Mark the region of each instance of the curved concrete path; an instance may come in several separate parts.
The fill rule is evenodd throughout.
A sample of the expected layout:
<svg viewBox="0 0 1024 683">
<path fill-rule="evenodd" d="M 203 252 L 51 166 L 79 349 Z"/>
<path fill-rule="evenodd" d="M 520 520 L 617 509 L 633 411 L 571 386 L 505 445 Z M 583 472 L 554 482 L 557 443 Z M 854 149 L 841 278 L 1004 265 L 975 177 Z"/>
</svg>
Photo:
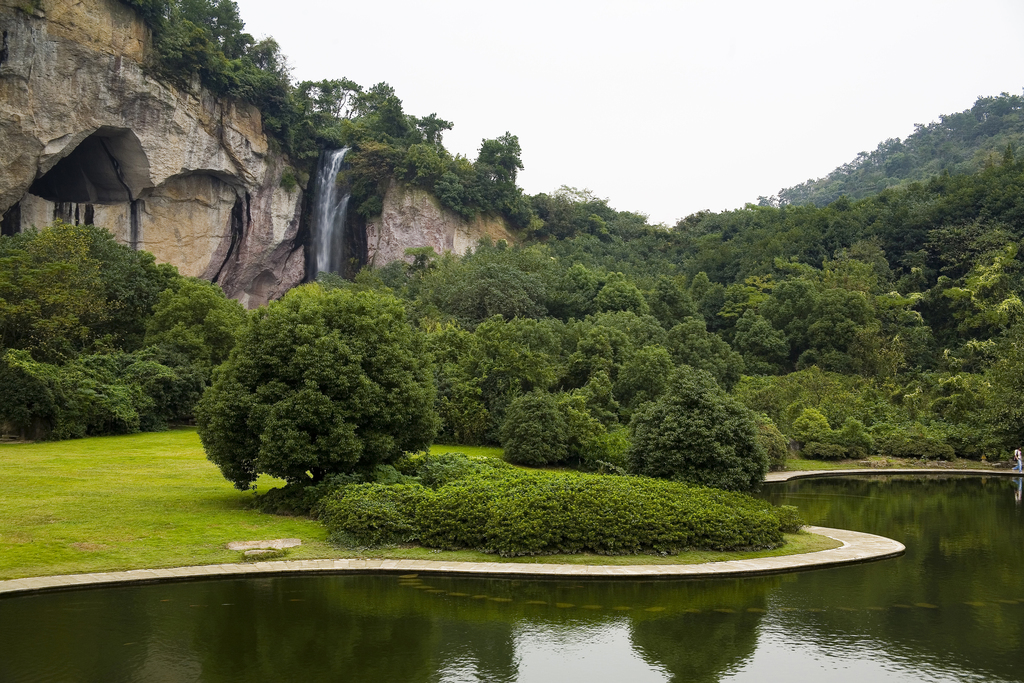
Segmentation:
<svg viewBox="0 0 1024 683">
<path fill-rule="evenodd" d="M 841 547 L 818 552 L 774 557 L 688 565 L 654 565 L 606 566 L 488 562 L 481 563 L 410 560 L 337 559 L 257 562 L 160 569 L 151 569 L 28 578 L 0 581 L 0 597 L 14 594 L 91 587 L 178 581 L 206 578 L 263 575 L 332 574 L 382 572 L 387 573 L 433 573 L 467 576 L 556 578 L 561 577 L 614 579 L 658 578 L 668 579 L 755 576 L 829 567 L 885 559 L 903 554 L 906 548 L 895 540 L 860 532 L 820 527 L 805 527 L 808 531 L 833 538 L 844 543 Z"/>
<path fill-rule="evenodd" d="M 856 475 L 863 476 L 901 474 L 918 475 L 922 474 L 967 475 L 975 476 L 982 475 L 1021 477 L 1022 473 L 1009 470 L 969 469 L 919 468 L 880 468 L 874 469 L 860 468 L 851 469 L 769 472 L 764 479 L 766 483 L 786 481 L 803 478 Z"/>
</svg>

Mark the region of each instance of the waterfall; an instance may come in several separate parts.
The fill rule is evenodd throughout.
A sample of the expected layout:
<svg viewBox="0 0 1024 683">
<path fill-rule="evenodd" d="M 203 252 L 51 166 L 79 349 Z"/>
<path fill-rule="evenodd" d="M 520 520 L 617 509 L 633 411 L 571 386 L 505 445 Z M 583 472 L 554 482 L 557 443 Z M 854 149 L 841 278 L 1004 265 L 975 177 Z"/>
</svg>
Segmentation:
<svg viewBox="0 0 1024 683">
<path fill-rule="evenodd" d="M 336 150 L 325 150 L 320 157 L 314 188 L 314 203 L 312 213 L 312 241 L 315 269 L 310 279 L 315 278 L 316 274 L 322 272 L 331 272 L 344 275 L 344 233 L 349 195 L 348 187 L 338 187 L 336 179 L 341 169 L 348 147 Z"/>
</svg>

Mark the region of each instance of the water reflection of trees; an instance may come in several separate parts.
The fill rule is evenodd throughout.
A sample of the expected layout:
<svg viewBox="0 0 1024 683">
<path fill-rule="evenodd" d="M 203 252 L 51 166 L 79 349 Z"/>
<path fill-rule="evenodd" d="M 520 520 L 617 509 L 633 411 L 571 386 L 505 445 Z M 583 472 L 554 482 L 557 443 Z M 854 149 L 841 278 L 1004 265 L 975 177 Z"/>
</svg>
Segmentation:
<svg viewBox="0 0 1024 683">
<path fill-rule="evenodd" d="M 872 532 L 896 539 L 908 546 L 905 557 L 874 564 L 801 574 L 772 603 L 776 607 L 800 608 L 793 612 L 778 611 L 775 616 L 787 631 L 831 648 L 867 637 L 890 655 L 928 669 L 953 665 L 959 670 L 996 675 L 1009 680 L 1018 680 L 1024 633 L 1024 515 L 1014 500 L 1016 481 L 994 477 L 913 478 L 892 476 L 879 479 L 851 478 L 794 482 L 768 491 L 773 501 L 798 505 L 804 518 L 813 523 Z"/>
<path fill-rule="evenodd" d="M 409 582 L 390 575 L 229 580 L 41 595 L 0 601 L 0 631 L 6 658 L 0 665 L 0 680 L 35 680 L 42 670 L 59 670 L 59 680 L 207 680 L 326 680 L 344 672 L 346 680 L 434 681 L 444 671 L 468 672 L 486 681 L 514 681 L 519 675 L 514 633 L 526 624 L 569 639 L 588 629 L 627 627 L 635 649 L 650 665 L 670 673 L 675 680 L 712 681 L 750 655 L 756 647 L 756 630 L 774 580 L 703 582 L 592 582 L 486 580 L 427 577 Z"/>
<path fill-rule="evenodd" d="M 678 607 L 668 616 L 652 619 L 635 619 L 632 625 L 632 639 L 636 648 L 649 663 L 658 665 L 671 674 L 671 680 L 697 683 L 717 681 L 723 673 L 734 669 L 754 653 L 757 645 L 757 633 L 766 605 L 770 587 L 777 584 L 777 580 L 759 580 L 749 579 L 719 582 L 696 582 L 677 586 L 671 594 Z"/>
</svg>

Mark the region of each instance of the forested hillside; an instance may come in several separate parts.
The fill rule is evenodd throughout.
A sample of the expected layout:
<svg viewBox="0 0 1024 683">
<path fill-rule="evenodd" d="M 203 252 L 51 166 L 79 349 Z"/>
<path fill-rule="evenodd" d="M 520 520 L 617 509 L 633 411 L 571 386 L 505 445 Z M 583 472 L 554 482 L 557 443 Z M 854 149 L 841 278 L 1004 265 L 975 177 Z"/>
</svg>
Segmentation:
<svg viewBox="0 0 1024 683">
<path fill-rule="evenodd" d="M 940 116 L 938 121 L 925 125 L 915 123 L 915 132 L 903 140 L 892 138 L 883 141 L 873 152 L 862 152 L 852 161 L 839 167 L 823 178 L 809 180 L 796 186 L 780 190 L 777 196 L 758 198 L 761 205 L 791 205 L 812 204 L 823 207 L 842 196 L 860 199 L 911 181 L 922 181 L 941 173 L 972 173 L 1000 160 L 1008 148 L 1021 149 L 1024 136 L 1024 98 L 1006 93 L 991 97 L 979 97 L 972 108 L 958 113 Z"/>
<path fill-rule="evenodd" d="M 771 418 L 784 434 L 823 458 L 876 452 L 934 457 L 996 455 L 1024 436 L 1016 395 L 1024 375 L 1020 369 L 1022 336 L 1019 244 L 1024 232 L 1024 165 L 1009 155 L 975 175 L 944 175 L 857 201 L 842 200 L 825 207 L 747 207 L 739 211 L 691 215 L 668 231 L 648 225 L 640 215 L 615 211 L 587 193 L 569 190 L 531 198 L 542 223 L 528 247 L 483 246 L 465 258 L 419 256 L 413 265 L 397 264 L 362 274 L 351 287 L 390 288 L 401 295 L 435 351 L 439 407 L 448 439 L 498 443 L 505 413 L 521 394 L 545 392 L 601 422 L 609 434 L 666 391 L 667 379 L 680 366 L 700 367 L 745 404 Z"/>
<path fill-rule="evenodd" d="M 388 182 L 418 183 L 462 215 L 485 211 L 504 214 L 519 228 L 520 245 L 482 243 L 465 257 L 411 249 L 408 261 L 362 271 L 351 281 L 327 274 L 288 301 L 248 314 L 226 299 L 215 285 L 181 278 L 146 255 L 118 247 L 103 229 L 59 223 L 39 232 L 0 238 L 0 377 L 10 399 L 0 405 L 0 422 L 16 433 L 53 438 L 135 431 L 190 418 L 201 393 L 214 382 L 223 362 L 242 368 L 244 358 L 297 358 L 319 369 L 333 308 L 385 306 L 393 331 L 407 325 L 424 374 L 432 379 L 421 441 L 428 444 L 436 426 L 442 439 L 460 444 L 500 444 L 524 462 L 621 472 L 640 461 L 626 456 L 646 425 L 677 413 L 717 417 L 690 423 L 675 436 L 701 454 L 717 448 L 719 430 L 758 434 L 777 467 L 791 441 L 819 459 L 872 456 L 999 458 L 1024 439 L 1024 311 L 1020 248 L 1024 232 L 1024 166 L 1007 142 L 1020 130 L 1021 98 L 981 98 L 975 108 L 919 130 L 897 150 L 891 141 L 846 175 L 867 180 L 869 168 L 891 168 L 884 178 L 921 178 L 937 158 L 967 166 L 871 193 L 868 182 L 823 207 L 795 202 L 688 216 L 670 229 L 650 225 L 643 214 L 618 211 L 587 191 L 568 188 L 528 198 L 516 184 L 520 150 L 513 134 L 483 141 L 476 162 L 449 155 L 440 143 L 450 121 L 406 115 L 394 91 L 384 83 L 365 90 L 346 80 L 290 85 L 282 61 L 258 61 L 263 48 L 242 32 L 234 2 L 173 2 L 157 8 L 157 43 L 167 67 L 183 44 L 203 47 L 177 67 L 231 91 L 276 62 L 283 109 L 267 109 L 267 121 L 297 158 L 312 160 L 322 147 L 353 146 L 348 177 L 356 210 L 370 216 Z M 339 428 L 323 391 L 305 385 L 314 370 L 307 368 L 287 379 L 304 398 L 270 399 L 284 385 L 257 381 L 267 406 L 257 419 L 287 426 L 297 448 L 306 442 L 328 453 Z M 225 384 L 208 403 L 208 415 L 226 415 L 244 401 Z M 267 320 L 288 320 L 292 310 L 304 334 L 278 334 L 272 350 L 263 327 Z M 354 364 L 369 362 L 338 339 L 331 342 Z M 344 442 L 358 444 L 362 433 L 350 432 Z M 243 338 L 247 351 L 231 350 Z"/>
</svg>

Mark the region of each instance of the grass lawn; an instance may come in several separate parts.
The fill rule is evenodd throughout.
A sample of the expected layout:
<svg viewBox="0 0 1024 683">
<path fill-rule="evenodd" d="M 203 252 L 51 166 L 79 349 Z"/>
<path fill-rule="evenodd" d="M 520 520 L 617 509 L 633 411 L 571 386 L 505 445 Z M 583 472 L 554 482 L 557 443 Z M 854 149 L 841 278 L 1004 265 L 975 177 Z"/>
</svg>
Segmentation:
<svg viewBox="0 0 1024 683">
<path fill-rule="evenodd" d="M 194 429 L 111 437 L 98 437 L 60 442 L 0 446 L 0 579 L 59 574 L 239 562 L 242 553 L 224 548 L 229 541 L 300 538 L 304 545 L 287 551 L 285 559 L 375 557 L 479 561 L 510 561 L 473 551 L 439 552 L 423 548 L 397 548 L 360 551 L 336 548 L 326 543 L 326 530 L 313 520 L 264 514 L 249 508 L 253 493 L 235 490 L 206 458 Z M 830 540 L 804 533 L 787 536 L 790 542 L 781 549 L 756 553 L 684 553 L 677 556 L 554 556 L 519 558 L 511 561 L 607 564 L 691 563 L 808 552 L 838 545 Z M 482 457 L 500 456 L 500 449 L 436 445 L 431 452 L 459 451 Z M 262 476 L 256 486 L 261 493 L 281 482 Z"/>
<path fill-rule="evenodd" d="M 431 446 L 430 451 L 432 454 L 437 455 L 448 453 L 461 453 L 472 458 L 497 458 L 499 459 L 503 457 L 503 449 L 499 447 L 477 446 L 453 445 L 446 445 L 436 444 Z"/>
</svg>

